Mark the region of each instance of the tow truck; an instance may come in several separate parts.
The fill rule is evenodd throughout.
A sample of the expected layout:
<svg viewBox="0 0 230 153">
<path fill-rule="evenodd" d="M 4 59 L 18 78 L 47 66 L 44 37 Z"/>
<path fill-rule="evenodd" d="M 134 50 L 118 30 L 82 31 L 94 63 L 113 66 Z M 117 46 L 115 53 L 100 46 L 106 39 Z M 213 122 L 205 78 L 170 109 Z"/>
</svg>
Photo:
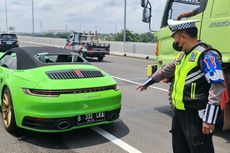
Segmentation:
<svg viewBox="0 0 230 153">
<path fill-rule="evenodd" d="M 108 43 L 99 43 L 99 40 L 97 32 L 93 33 L 92 33 L 89 31 L 88 33 L 82 32 L 84 33 L 75 32 L 71 34 L 70 35 L 67 39 L 67 41 L 65 47 L 65 48 L 70 49 L 78 53 L 84 57 L 97 57 L 98 59 L 98 61 L 103 61 L 103 57 L 104 59 L 105 55 L 109 55 L 110 51 L 110 44 Z"/>
<path fill-rule="evenodd" d="M 221 105 L 223 124 L 223 129 L 230 129 L 230 97 L 229 99 L 230 91 L 230 29 L 230 0 L 167 0 L 164 7 L 164 11 L 161 23 L 160 31 L 156 31 L 151 28 L 152 6 L 150 0 L 141 0 L 141 5 L 143 8 L 143 12 L 142 21 L 149 24 L 150 31 L 155 32 L 155 36 L 157 37 L 156 50 L 155 52 L 156 56 L 156 66 L 148 66 L 149 69 L 148 72 L 149 77 L 153 73 L 152 69 L 158 68 L 165 64 L 173 61 L 177 53 L 172 47 L 173 40 L 171 37 L 171 32 L 168 26 L 167 22 L 170 18 L 176 20 L 179 15 L 185 12 L 190 12 L 194 10 L 198 10 L 197 14 L 183 19 L 181 20 L 192 20 L 198 21 L 196 25 L 198 29 L 198 39 L 202 40 L 202 41 L 212 45 L 212 47 L 217 49 L 221 52 L 222 56 L 222 61 L 225 80 L 225 90 L 222 95 Z M 169 95 L 170 95 L 171 90 L 170 88 Z"/>
</svg>

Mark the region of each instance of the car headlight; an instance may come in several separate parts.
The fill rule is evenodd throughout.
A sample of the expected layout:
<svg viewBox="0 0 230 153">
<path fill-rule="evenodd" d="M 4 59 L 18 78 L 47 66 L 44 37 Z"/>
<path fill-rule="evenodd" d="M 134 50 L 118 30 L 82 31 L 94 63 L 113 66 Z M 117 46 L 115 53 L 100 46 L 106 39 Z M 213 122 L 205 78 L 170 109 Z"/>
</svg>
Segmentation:
<svg viewBox="0 0 230 153">
<path fill-rule="evenodd" d="M 23 88 L 23 90 L 22 88 L 23 92 L 29 95 L 35 96 L 48 97 L 58 97 L 59 95 L 59 93 L 54 91 L 47 90 L 33 89 L 29 89 Z"/>
</svg>

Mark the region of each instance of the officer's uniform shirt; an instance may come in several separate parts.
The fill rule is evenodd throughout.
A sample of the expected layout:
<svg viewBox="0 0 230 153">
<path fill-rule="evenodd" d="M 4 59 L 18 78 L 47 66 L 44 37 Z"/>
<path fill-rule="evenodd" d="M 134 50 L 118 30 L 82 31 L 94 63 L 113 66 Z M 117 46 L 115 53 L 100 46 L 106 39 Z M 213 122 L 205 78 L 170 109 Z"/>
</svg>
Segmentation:
<svg viewBox="0 0 230 153">
<path fill-rule="evenodd" d="M 210 52 L 205 53 L 203 57 L 199 60 L 199 65 L 201 69 L 205 75 L 207 81 L 211 86 L 209 90 L 208 102 L 205 114 L 204 110 L 201 111 L 200 115 L 203 119 L 203 121 L 208 122 L 208 120 L 213 120 L 209 123 L 211 124 L 215 124 L 216 120 L 212 118 L 216 118 L 215 114 L 217 115 L 220 107 L 216 107 L 220 104 L 220 99 L 221 94 L 224 90 L 224 82 L 223 73 L 221 68 L 221 64 L 219 60 L 219 56 L 213 51 L 208 51 Z M 164 79 L 168 79 L 175 76 L 174 75 L 176 65 L 175 61 L 171 63 L 164 65 L 157 71 L 148 79 L 143 83 L 143 85 L 148 86 L 156 82 L 159 82 Z M 213 112 L 213 116 L 209 111 L 213 111 L 214 107 L 216 112 L 217 113 Z M 207 114 L 211 114 L 208 117 Z M 206 112 L 208 111 L 209 113 Z"/>
<path fill-rule="evenodd" d="M 224 90 L 224 81 L 223 72 L 221 68 L 221 63 L 220 58 L 217 52 L 213 50 L 211 50 L 202 55 L 202 56 L 199 61 L 199 65 L 206 78 L 207 81 L 210 85 L 208 100 L 207 104 L 206 109 L 205 109 L 199 112 L 200 117 L 203 118 L 203 121 L 211 124 L 215 124 L 217 115 L 219 110 L 219 106 L 221 98 L 221 94 Z M 175 70 L 176 66 L 176 61 L 175 61 L 171 63 L 163 66 L 148 79 L 142 84 L 147 87 L 148 86 L 156 82 L 159 82 L 164 79 L 168 78 L 172 78 L 174 75 Z M 176 33 L 179 30 L 184 30 L 190 28 L 196 27 L 195 23 L 196 21 L 195 20 L 191 21 L 182 21 L 168 20 L 169 27 L 172 32 L 172 35 Z M 184 53 L 186 54 L 190 53 L 194 48 L 192 49 L 188 53 Z M 196 44 L 199 45 L 201 44 Z"/>
</svg>

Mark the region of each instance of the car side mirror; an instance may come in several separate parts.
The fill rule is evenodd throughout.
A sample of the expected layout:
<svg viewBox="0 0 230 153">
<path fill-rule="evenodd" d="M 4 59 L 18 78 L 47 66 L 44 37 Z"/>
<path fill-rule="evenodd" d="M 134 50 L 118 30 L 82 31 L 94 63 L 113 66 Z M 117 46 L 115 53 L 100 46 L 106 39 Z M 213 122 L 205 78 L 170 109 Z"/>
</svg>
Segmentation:
<svg viewBox="0 0 230 153">
<path fill-rule="evenodd" d="M 150 23 L 151 15 L 151 9 L 149 8 L 144 8 L 143 11 L 142 21 L 146 23 Z"/>
</svg>

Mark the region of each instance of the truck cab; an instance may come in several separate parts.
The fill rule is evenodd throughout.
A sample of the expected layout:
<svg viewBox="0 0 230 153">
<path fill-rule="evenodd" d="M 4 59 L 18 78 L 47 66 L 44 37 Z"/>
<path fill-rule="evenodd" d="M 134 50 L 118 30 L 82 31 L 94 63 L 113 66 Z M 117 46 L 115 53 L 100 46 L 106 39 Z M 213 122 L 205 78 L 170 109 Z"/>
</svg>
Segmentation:
<svg viewBox="0 0 230 153">
<path fill-rule="evenodd" d="M 228 89 L 230 89 L 230 34 L 230 0 L 167 0 L 165 4 L 165 8 L 162 19 L 161 27 L 159 31 L 155 35 L 157 36 L 156 59 L 157 68 L 158 67 L 173 61 L 177 53 L 172 46 L 173 40 L 171 37 L 171 32 L 168 26 L 167 20 L 171 19 L 178 20 L 178 17 L 182 14 L 186 12 L 192 12 L 197 11 L 193 15 L 179 19 L 182 20 L 191 20 L 196 21 L 196 25 L 198 29 L 198 39 L 202 40 L 202 41 L 211 45 L 218 50 L 219 50 L 222 55 L 223 70 L 225 75 L 225 82 L 226 88 L 225 95 L 221 103 L 221 107 L 224 112 L 224 129 L 230 129 L 230 106 L 229 97 L 230 93 Z M 149 0 L 142 0 L 140 5 L 144 8 L 143 11 L 143 22 L 149 23 L 149 27 L 152 32 L 151 23 L 152 10 L 151 4 Z"/>
<path fill-rule="evenodd" d="M 213 0 L 168 0 L 165 9 L 163 17 L 160 31 L 157 32 L 158 42 L 159 43 L 156 54 L 157 54 L 157 63 L 159 66 L 167 63 L 173 60 L 177 52 L 174 51 L 171 44 L 173 40 L 170 36 L 171 36 L 171 32 L 167 25 L 167 21 L 170 19 L 176 20 L 179 15 L 185 12 L 191 12 L 198 8 L 198 13 L 193 16 L 186 18 L 181 19 L 184 20 L 195 20 L 199 31 L 198 38 L 204 42 L 212 45 L 212 47 L 217 48 L 221 52 L 223 59 L 223 63 L 230 63 L 230 54 L 229 56 L 230 49 L 230 45 L 227 45 L 230 40 L 230 1 L 228 0 L 219 1 Z"/>
</svg>

